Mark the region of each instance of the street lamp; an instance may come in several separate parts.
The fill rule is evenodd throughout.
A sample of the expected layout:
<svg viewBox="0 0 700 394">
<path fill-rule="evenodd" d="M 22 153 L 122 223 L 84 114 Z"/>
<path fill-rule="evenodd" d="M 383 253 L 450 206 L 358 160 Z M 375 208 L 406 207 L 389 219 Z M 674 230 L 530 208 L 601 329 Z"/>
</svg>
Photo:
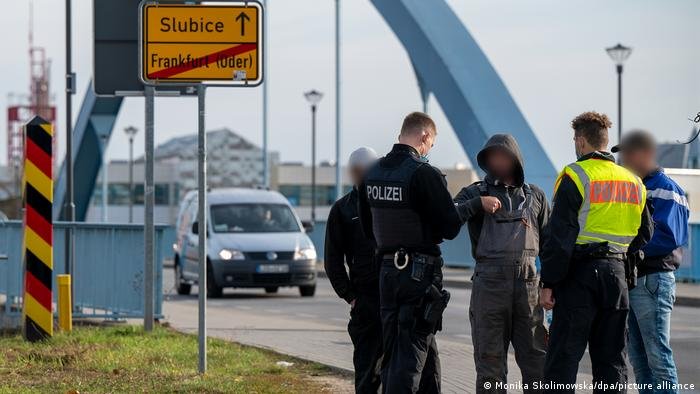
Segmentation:
<svg viewBox="0 0 700 394">
<path fill-rule="evenodd" d="M 619 43 L 615 46 L 606 48 L 606 51 L 610 57 L 615 62 L 618 78 L 618 144 L 621 140 L 622 132 L 622 80 L 623 64 L 631 54 L 632 48 L 624 46 Z"/>
<path fill-rule="evenodd" d="M 103 143 L 102 158 L 102 199 L 101 214 L 102 222 L 106 223 L 108 219 L 107 211 L 108 203 L 108 162 L 106 152 L 108 141 L 108 135 L 102 135 L 101 138 Z"/>
<path fill-rule="evenodd" d="M 316 189 L 316 113 L 317 105 L 321 100 L 324 94 L 316 90 L 312 90 L 303 94 L 311 106 L 312 118 L 312 142 L 311 177 L 311 222 L 315 224 Z"/>
<path fill-rule="evenodd" d="M 124 130 L 129 139 L 129 176 L 128 174 L 129 182 L 129 207 L 128 211 L 129 223 L 133 223 L 133 144 L 134 138 L 138 131 L 137 127 L 131 126 L 127 126 Z"/>
</svg>

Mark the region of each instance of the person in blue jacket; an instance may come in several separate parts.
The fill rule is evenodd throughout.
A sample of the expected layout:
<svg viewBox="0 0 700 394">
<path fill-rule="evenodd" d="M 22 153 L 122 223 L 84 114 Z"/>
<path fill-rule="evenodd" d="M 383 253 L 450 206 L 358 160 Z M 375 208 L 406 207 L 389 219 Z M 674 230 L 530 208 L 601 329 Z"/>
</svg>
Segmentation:
<svg viewBox="0 0 700 394">
<path fill-rule="evenodd" d="M 645 386 L 639 390 L 640 394 L 679 393 L 673 385 L 678 383 L 677 373 L 670 344 L 670 329 L 671 313 L 675 297 L 675 279 L 674 272 L 680 265 L 682 258 L 682 246 L 687 245 L 689 211 L 687 199 L 684 192 L 679 185 L 666 175 L 656 162 L 656 143 L 653 136 L 647 131 L 635 130 L 626 134 L 619 145 L 612 148 L 612 152 L 621 152 L 622 164 L 641 178 L 647 189 L 648 202 L 653 210 L 654 232 L 650 241 L 642 250 L 644 254 L 637 266 L 638 285 L 629 292 L 630 305 L 628 347 L 630 362 L 633 367 L 637 383 Z"/>
</svg>

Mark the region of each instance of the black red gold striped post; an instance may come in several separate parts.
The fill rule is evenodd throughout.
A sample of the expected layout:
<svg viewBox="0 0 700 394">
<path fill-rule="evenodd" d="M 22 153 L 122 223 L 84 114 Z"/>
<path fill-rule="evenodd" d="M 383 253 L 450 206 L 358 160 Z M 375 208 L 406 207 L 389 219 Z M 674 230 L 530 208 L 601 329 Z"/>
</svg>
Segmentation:
<svg viewBox="0 0 700 394">
<path fill-rule="evenodd" d="M 25 213 L 24 220 L 24 263 L 25 269 L 23 307 L 23 334 L 25 339 L 32 342 L 49 338 L 53 335 L 52 291 L 53 251 L 53 230 L 52 215 L 53 193 L 53 179 L 52 124 L 37 116 L 24 126 L 26 135 L 24 147 L 25 155 L 23 180 Z"/>
</svg>

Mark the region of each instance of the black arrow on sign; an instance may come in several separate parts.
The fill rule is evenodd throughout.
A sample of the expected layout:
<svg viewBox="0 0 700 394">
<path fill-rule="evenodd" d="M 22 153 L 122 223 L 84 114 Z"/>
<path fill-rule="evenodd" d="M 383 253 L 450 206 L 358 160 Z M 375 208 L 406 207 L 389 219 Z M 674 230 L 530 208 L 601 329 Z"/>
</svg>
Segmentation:
<svg viewBox="0 0 700 394">
<path fill-rule="evenodd" d="M 250 21 L 250 18 L 243 12 L 242 12 L 235 18 L 236 22 L 240 20 L 241 24 L 241 35 L 244 36 L 245 34 L 245 23 L 246 21 Z"/>
</svg>

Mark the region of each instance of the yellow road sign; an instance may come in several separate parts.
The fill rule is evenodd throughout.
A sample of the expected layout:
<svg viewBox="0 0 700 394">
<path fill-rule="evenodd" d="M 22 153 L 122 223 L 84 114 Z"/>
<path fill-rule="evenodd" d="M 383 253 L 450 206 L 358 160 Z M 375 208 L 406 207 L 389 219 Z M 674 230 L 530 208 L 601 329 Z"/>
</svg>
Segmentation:
<svg viewBox="0 0 700 394">
<path fill-rule="evenodd" d="M 141 63 L 140 72 L 142 80 L 148 84 L 188 84 L 203 83 L 211 85 L 226 84 L 255 86 L 262 81 L 262 37 L 263 9 L 260 3 L 252 1 L 242 2 L 215 2 L 203 4 L 187 4 L 161 3 L 148 1 L 141 4 Z"/>
</svg>

